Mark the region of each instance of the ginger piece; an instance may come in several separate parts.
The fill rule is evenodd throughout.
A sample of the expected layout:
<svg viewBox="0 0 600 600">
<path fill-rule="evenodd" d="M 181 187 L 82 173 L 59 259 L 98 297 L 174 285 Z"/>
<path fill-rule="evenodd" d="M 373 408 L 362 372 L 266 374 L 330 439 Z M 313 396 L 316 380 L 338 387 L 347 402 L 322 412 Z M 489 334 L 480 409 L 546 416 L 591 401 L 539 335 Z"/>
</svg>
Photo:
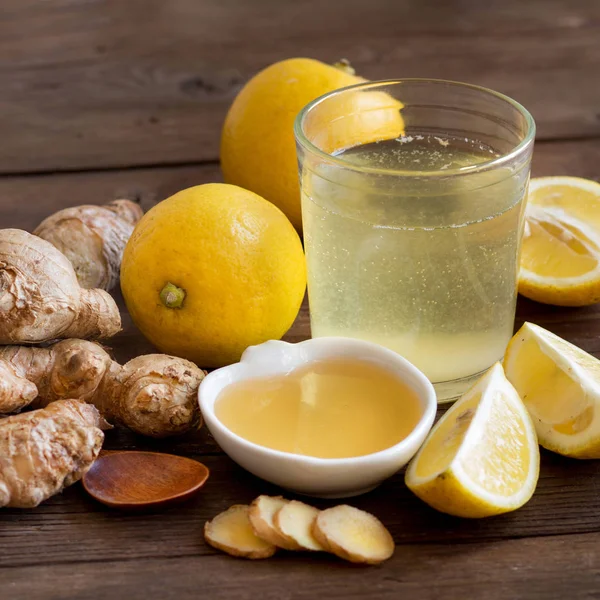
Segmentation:
<svg viewBox="0 0 600 600">
<path fill-rule="evenodd" d="M 320 512 L 318 509 L 299 501 L 293 500 L 283 505 L 275 514 L 273 520 L 274 527 L 277 531 L 285 540 L 290 550 L 297 550 L 322 551 L 326 549 L 315 539 L 312 530 L 316 519 Z"/>
<path fill-rule="evenodd" d="M 56 400 L 75 398 L 93 404 L 107 420 L 119 423 L 143 435 L 159 437 L 181 434 L 200 426 L 201 417 L 197 399 L 197 391 L 205 373 L 194 364 L 184 359 L 159 354 L 145 355 L 134 358 L 122 366 L 113 360 L 100 345 L 84 340 L 71 339 L 63 340 L 45 348 L 25 346 L 10 346 L 0 347 L 0 359 L 8 361 L 18 375 L 34 383 L 39 390 L 39 397 L 32 403 L 32 407 L 43 407 Z"/>
<path fill-rule="evenodd" d="M 52 404 L 46 408 L 0 419 L 0 507 L 32 508 L 78 480 L 85 474 L 98 455 L 104 439 L 102 429 L 109 427 L 95 407 L 75 400 L 66 400 Z"/>
<path fill-rule="evenodd" d="M 73 207 L 61 210 L 45 219 L 32 233 L 51 243 L 69 259 L 72 264 L 81 287 L 89 289 L 98 288 L 108 291 L 119 282 L 120 267 L 125 246 L 136 224 L 143 215 L 142 207 L 131 201 L 122 199 L 113 201 L 103 206 L 87 205 Z"/>
<path fill-rule="evenodd" d="M 274 497 L 265 495 L 261 495 L 251 503 L 249 513 L 249 518 L 255 533 L 261 538 L 278 547 L 287 550 L 296 550 L 298 545 L 293 540 L 291 543 L 276 529 L 274 522 L 274 517 L 277 512 L 286 505 L 289 501 L 280 496 Z"/>
<path fill-rule="evenodd" d="M 382 523 L 374 516 L 369 513 L 347 505 L 339 505 L 320 512 L 315 521 L 313 529 L 314 536 L 325 549 L 343 559 L 356 563 L 377 564 L 386 560 L 392 556 L 395 546 L 392 536 Z"/>
<path fill-rule="evenodd" d="M 276 552 L 276 546 L 256 535 L 251 524 L 249 517 L 250 506 L 245 505 L 234 505 L 206 523 L 204 529 L 204 538 L 208 544 L 233 556 L 254 559 L 268 558 Z"/>
<path fill-rule="evenodd" d="M 45 342 L 58 338 L 107 338 L 120 331 L 121 323 L 119 311 L 113 299 L 107 292 L 98 289 L 86 290 L 79 286 L 74 269 L 68 259 L 50 243 L 24 231 L 15 229 L 0 230 L 0 344 Z"/>
<path fill-rule="evenodd" d="M 20 376 L 16 372 L 13 366 L 5 360 L 0 359 L 0 414 L 17 412 L 32 402 L 38 396 L 38 391 L 35 384 Z"/>
</svg>

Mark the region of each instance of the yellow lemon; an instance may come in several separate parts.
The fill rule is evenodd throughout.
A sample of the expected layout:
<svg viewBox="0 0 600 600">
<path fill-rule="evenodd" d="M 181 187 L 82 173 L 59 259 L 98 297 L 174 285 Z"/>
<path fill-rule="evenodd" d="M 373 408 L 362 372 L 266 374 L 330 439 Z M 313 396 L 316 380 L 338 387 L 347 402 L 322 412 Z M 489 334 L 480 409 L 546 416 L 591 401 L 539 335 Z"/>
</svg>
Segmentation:
<svg viewBox="0 0 600 600">
<path fill-rule="evenodd" d="M 285 213 L 297 229 L 301 229 L 300 190 L 298 179 L 298 167 L 293 126 L 295 118 L 302 108 L 317 97 L 340 88 L 366 81 L 356 76 L 346 65 L 331 66 L 316 60 L 305 58 L 293 58 L 273 64 L 254 76 L 237 95 L 226 117 L 221 137 L 221 166 L 226 181 L 253 191 L 275 204 Z M 319 122 L 313 123 L 311 128 L 324 138 L 314 140 L 323 150 L 330 152 L 356 145 L 397 137 L 403 133 L 403 122 L 399 110 L 403 104 L 380 92 L 354 93 L 339 101 L 330 102 L 326 111 L 320 113 Z M 337 115 L 349 115 L 330 129 L 329 124 Z"/>
<path fill-rule="evenodd" d="M 519 281 L 519 292 L 524 296 L 543 303 L 565 306 L 583 306 L 600 301 L 600 183 L 570 176 L 533 178 L 530 183 L 526 214 L 526 222 L 522 245 Z"/>
<path fill-rule="evenodd" d="M 302 301 L 306 284 L 305 261 L 300 239 L 290 222 L 280 210 L 252 192 L 228 184 L 207 184 L 183 190 L 152 208 L 137 225 L 125 249 L 121 270 L 121 286 L 128 309 L 134 322 L 145 336 L 163 352 L 187 358 L 204 367 L 218 367 L 237 361 L 246 347 L 282 336 L 294 321 Z"/>
<path fill-rule="evenodd" d="M 600 458 L 600 361 L 567 341 L 532 323 L 525 323 L 510 342 L 505 355 L 504 364 L 507 376 L 522 398 L 533 419 L 541 446 L 552 451 L 577 458 Z"/>
<path fill-rule="evenodd" d="M 533 495 L 539 476 L 539 450 L 534 426 L 526 409 L 514 388 L 506 378 L 501 365 L 497 363 L 459 400 L 448 410 L 435 426 L 406 472 L 406 484 L 415 494 L 435 509 L 456 516 L 473 518 L 490 516 L 514 510 L 525 504 Z"/>
</svg>

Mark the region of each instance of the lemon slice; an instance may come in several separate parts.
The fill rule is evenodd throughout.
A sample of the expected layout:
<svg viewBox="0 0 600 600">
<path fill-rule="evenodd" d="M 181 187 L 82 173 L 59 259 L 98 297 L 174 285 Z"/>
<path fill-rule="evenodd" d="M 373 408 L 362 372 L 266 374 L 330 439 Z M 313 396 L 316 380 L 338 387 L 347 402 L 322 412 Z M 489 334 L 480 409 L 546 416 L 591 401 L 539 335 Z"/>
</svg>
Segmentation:
<svg viewBox="0 0 600 600">
<path fill-rule="evenodd" d="M 519 284 L 519 292 L 526 297 L 544 303 L 565 306 L 583 306 L 600 301 L 600 184 L 591 180 L 562 176 L 531 179 L 526 210 L 526 220 L 521 253 Z"/>
<path fill-rule="evenodd" d="M 485 517 L 514 510 L 525 504 L 532 497 L 539 475 L 539 449 L 533 424 L 518 394 L 506 378 L 501 365 L 497 363 L 458 401 L 444 415 L 435 426 L 407 470 L 405 479 L 408 487 L 419 497 L 435 509 L 453 515 L 472 518 Z"/>
<path fill-rule="evenodd" d="M 600 361 L 567 341 L 532 323 L 525 323 L 509 343 L 504 360 L 507 377 L 518 391 L 533 419 L 541 445 L 549 450 L 568 456 L 579 458 L 600 458 Z"/>
</svg>

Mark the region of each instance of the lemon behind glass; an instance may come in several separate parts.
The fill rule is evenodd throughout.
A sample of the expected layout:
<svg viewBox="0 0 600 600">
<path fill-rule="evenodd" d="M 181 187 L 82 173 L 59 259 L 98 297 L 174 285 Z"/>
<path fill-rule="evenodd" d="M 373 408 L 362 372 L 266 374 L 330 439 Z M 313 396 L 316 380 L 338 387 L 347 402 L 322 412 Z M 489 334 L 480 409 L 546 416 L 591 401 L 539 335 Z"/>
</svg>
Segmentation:
<svg viewBox="0 0 600 600">
<path fill-rule="evenodd" d="M 331 65 L 308 58 L 292 58 L 272 64 L 251 78 L 238 94 L 229 110 L 222 131 L 220 159 L 225 181 L 253 191 L 279 207 L 299 231 L 302 227 L 298 165 L 293 127 L 296 116 L 305 105 L 326 93 L 366 81 L 354 74 L 354 70 L 344 62 Z M 328 110 L 319 112 L 321 123 L 314 122 L 310 128 L 326 137 L 317 143 L 324 151 L 328 152 L 399 136 L 404 132 L 404 123 L 399 111 L 403 104 L 380 91 L 346 95 L 328 105 Z M 329 133 L 327 125 L 342 116 L 354 116 L 341 120 Z"/>
<path fill-rule="evenodd" d="M 138 224 L 125 249 L 121 270 L 121 287 L 131 317 L 142 333 L 162 352 L 186 358 L 203 367 L 218 367 L 238 361 L 246 347 L 282 337 L 294 321 L 304 296 L 306 281 L 304 254 L 300 240 L 291 223 L 277 207 L 252 192 L 227 184 L 206 184 L 183 190 L 152 208 Z"/>
</svg>

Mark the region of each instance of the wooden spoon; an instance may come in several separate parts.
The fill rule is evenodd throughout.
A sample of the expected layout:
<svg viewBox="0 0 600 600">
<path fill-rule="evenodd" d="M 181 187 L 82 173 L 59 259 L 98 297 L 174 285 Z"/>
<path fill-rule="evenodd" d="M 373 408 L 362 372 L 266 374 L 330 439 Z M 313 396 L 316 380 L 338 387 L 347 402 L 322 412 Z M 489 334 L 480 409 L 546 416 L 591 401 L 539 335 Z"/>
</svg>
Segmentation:
<svg viewBox="0 0 600 600">
<path fill-rule="evenodd" d="M 198 491 L 206 481 L 209 475 L 209 469 L 203 464 L 191 459 L 170 454 L 138 451 L 103 451 L 82 480 L 85 490 L 98 501 L 110 507 L 126 510 L 157 508 L 164 508 L 173 503 L 185 500 Z"/>
</svg>

